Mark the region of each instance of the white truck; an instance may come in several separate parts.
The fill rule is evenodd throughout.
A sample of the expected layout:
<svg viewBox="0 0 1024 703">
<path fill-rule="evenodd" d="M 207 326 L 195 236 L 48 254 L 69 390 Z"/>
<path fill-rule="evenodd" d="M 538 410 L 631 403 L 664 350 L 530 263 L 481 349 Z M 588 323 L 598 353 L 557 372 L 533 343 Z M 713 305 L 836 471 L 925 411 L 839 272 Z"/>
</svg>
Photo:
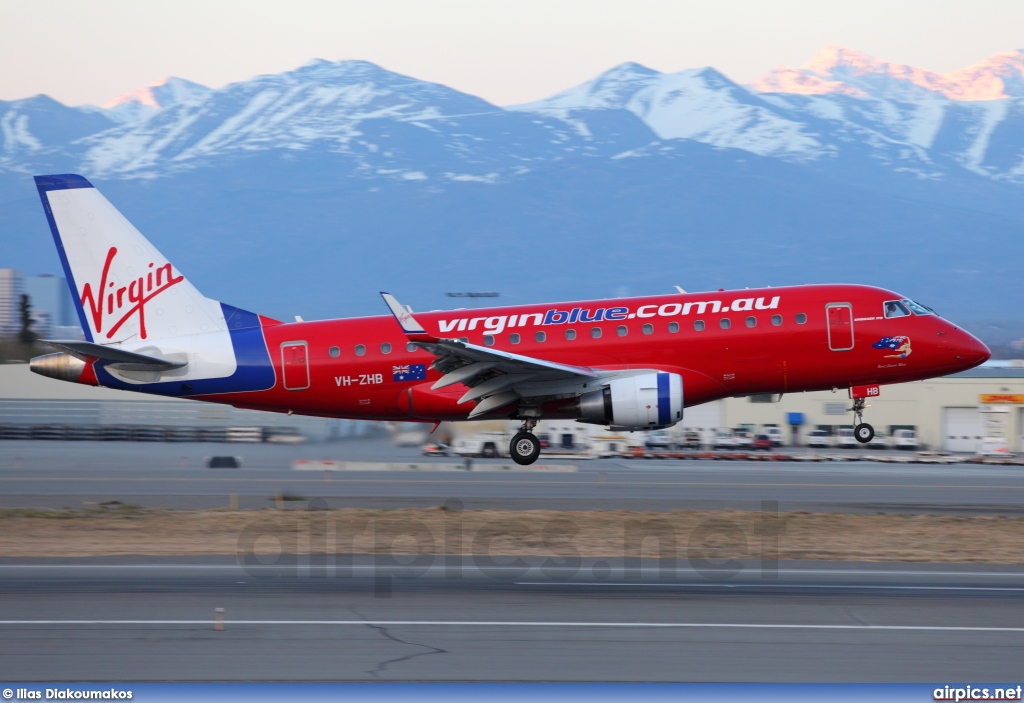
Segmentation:
<svg viewBox="0 0 1024 703">
<path fill-rule="evenodd" d="M 807 435 L 806 444 L 808 447 L 821 448 L 826 448 L 830 446 L 830 438 L 827 432 L 823 430 L 813 430 Z"/>
<path fill-rule="evenodd" d="M 449 447 L 450 451 L 457 455 L 475 457 L 491 458 L 498 457 L 508 457 L 510 438 L 506 432 L 496 431 L 481 431 L 466 437 L 456 438 Z"/>
<path fill-rule="evenodd" d="M 781 447 L 784 441 L 784 434 L 781 427 L 774 425 L 765 425 L 762 432 L 769 437 L 775 447 Z"/>
<path fill-rule="evenodd" d="M 654 430 L 647 433 L 645 441 L 645 448 L 649 450 L 654 450 L 669 451 L 675 448 L 672 437 L 667 430 Z"/>
<path fill-rule="evenodd" d="M 712 442 L 712 449 L 732 449 L 736 447 L 735 439 L 732 433 L 733 432 L 720 430 L 715 432 Z"/>
<path fill-rule="evenodd" d="M 859 446 L 859 442 L 855 438 L 853 428 L 845 427 L 839 427 L 837 434 L 837 439 L 836 443 L 839 448 L 851 449 Z"/>
<path fill-rule="evenodd" d="M 893 432 L 893 445 L 896 449 L 914 451 L 918 449 L 918 442 L 916 436 L 916 431 L 911 429 L 898 429 Z"/>
</svg>

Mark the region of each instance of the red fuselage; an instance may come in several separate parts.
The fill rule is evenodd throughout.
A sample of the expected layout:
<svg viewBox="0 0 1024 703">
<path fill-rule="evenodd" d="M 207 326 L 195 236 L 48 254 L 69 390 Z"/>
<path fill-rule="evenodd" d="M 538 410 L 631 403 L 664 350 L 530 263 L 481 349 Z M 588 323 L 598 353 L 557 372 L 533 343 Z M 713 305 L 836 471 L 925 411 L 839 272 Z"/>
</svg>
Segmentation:
<svg viewBox="0 0 1024 703">
<path fill-rule="evenodd" d="M 926 379 L 972 368 L 990 357 L 985 345 L 953 324 L 890 291 L 861 285 L 809 285 L 803 286 L 482 309 L 416 313 L 416 317 L 431 336 L 453 338 L 543 360 L 604 370 L 655 369 L 681 375 L 686 407 L 730 396 L 797 392 Z M 262 318 L 263 332 L 277 380 L 270 390 L 202 396 L 198 399 L 258 409 L 337 417 L 408 421 L 465 420 L 474 403 L 456 403 L 466 389 L 459 384 L 431 392 L 430 387 L 441 375 L 429 368 L 434 356 L 411 345 L 393 316 L 382 316 L 312 322 L 278 323 Z M 563 399 L 545 404 L 544 417 L 575 418 L 575 400 Z M 490 417 L 510 417 L 514 406 L 491 412 Z M 892 307 L 887 317 L 886 303 L 903 300 L 902 310 Z M 425 365 L 425 377 L 416 377 L 416 365 Z M 412 381 L 403 372 L 406 365 L 414 369 Z"/>
</svg>

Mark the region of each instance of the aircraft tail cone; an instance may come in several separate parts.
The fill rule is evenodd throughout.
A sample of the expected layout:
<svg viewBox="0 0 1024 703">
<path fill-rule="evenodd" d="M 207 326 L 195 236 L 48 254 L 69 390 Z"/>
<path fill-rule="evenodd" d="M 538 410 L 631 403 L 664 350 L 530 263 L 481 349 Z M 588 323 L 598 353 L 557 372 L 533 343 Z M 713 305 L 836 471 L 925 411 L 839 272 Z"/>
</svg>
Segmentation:
<svg viewBox="0 0 1024 703">
<path fill-rule="evenodd" d="M 62 351 L 61 353 L 54 353 L 32 358 L 29 365 L 31 371 L 39 375 L 69 382 L 78 382 L 86 366 L 86 362 Z"/>
</svg>

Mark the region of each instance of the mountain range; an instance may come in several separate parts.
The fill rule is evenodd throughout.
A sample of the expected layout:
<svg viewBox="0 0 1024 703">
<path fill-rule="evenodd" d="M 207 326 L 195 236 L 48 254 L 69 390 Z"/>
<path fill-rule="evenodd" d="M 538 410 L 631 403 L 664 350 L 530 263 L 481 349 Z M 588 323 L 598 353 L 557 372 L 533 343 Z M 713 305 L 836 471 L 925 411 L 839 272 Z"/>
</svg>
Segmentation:
<svg viewBox="0 0 1024 703">
<path fill-rule="evenodd" d="M 510 302 L 668 292 L 675 283 L 689 290 L 834 281 L 864 282 L 894 288 L 967 322 L 1020 318 L 1024 182 L 1024 51 L 1006 52 L 947 75 L 880 61 L 850 49 L 829 46 L 799 68 L 779 67 L 744 87 L 711 67 L 665 74 L 630 62 L 580 85 L 534 103 L 500 107 L 479 98 L 360 61 L 313 61 L 295 70 L 210 89 L 180 78 L 166 79 L 100 106 L 70 107 L 43 96 L 0 103 L 0 264 L 39 272 L 59 269 L 29 176 L 36 173 L 77 172 L 87 176 L 208 295 L 273 315 L 318 317 L 381 312 L 375 291 L 389 288 L 415 307 L 447 307 L 446 291 L 497 290 Z"/>
</svg>

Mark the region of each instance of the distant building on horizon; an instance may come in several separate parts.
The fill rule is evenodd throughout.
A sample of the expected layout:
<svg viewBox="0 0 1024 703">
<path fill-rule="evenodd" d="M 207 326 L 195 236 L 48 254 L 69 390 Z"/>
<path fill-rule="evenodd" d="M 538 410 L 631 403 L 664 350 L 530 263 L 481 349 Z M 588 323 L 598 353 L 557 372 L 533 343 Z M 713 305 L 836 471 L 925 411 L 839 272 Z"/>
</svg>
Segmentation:
<svg viewBox="0 0 1024 703">
<path fill-rule="evenodd" d="M 23 293 L 28 295 L 33 323 L 32 330 L 37 336 L 45 338 L 81 338 L 82 334 L 79 322 L 73 306 L 70 291 L 64 278 L 50 274 L 26 277 L 18 269 L 0 269 L 0 336 L 10 337 L 20 332 L 20 300 Z"/>
<path fill-rule="evenodd" d="M 78 322 L 72 304 L 70 292 L 65 278 L 49 274 L 44 274 L 37 276 L 24 278 L 23 291 L 29 295 L 34 324 L 33 331 L 39 336 L 53 338 L 59 336 L 67 339 L 67 335 L 54 334 L 58 329 L 73 326 L 78 327 Z"/>
<path fill-rule="evenodd" d="M 20 299 L 23 292 L 23 281 L 21 272 L 16 269 L 0 269 L 0 336 L 10 336 L 18 333 L 20 329 L 19 310 Z"/>
</svg>

